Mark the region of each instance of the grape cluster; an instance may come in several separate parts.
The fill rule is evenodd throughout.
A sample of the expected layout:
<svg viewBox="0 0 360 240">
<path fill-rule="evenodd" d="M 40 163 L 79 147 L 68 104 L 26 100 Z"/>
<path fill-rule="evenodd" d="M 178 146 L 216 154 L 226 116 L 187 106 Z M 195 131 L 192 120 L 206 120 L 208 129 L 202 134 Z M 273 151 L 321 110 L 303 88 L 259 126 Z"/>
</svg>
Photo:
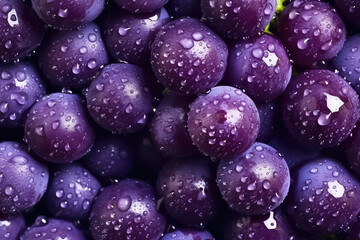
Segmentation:
<svg viewBox="0 0 360 240">
<path fill-rule="evenodd" d="M 355 0 L 32 0 L 0 0 L 0 240 L 306 240 L 360 240 L 360 1 Z"/>
</svg>

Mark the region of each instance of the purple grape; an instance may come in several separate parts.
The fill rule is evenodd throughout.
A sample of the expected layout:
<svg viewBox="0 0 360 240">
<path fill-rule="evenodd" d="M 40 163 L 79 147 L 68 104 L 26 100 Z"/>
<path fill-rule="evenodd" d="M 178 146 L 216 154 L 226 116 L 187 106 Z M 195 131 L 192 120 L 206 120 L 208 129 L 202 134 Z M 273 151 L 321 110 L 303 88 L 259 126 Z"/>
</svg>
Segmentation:
<svg viewBox="0 0 360 240">
<path fill-rule="evenodd" d="M 39 45 L 43 38 L 46 30 L 45 24 L 41 21 L 33 10 L 22 0 L 0 0 L 0 36 L 1 34 L 0 43 L 0 60 L 5 61 L 10 61 L 25 57 Z"/>
<path fill-rule="evenodd" d="M 20 234 L 24 231 L 26 227 L 24 217 L 20 214 L 16 215 L 10 215 L 0 216 L 0 235 L 2 239 L 7 240 L 18 240 L 20 236 Z"/>
<path fill-rule="evenodd" d="M 282 42 L 289 51 L 290 57 L 296 65 L 303 67 L 309 67 L 319 61 L 328 60 L 337 55 L 343 46 L 345 41 L 346 31 L 345 26 L 342 20 L 335 11 L 328 3 L 316 1 L 296 0 L 288 5 L 283 12 L 279 20 L 278 35 Z"/>
<path fill-rule="evenodd" d="M 150 50 L 149 46 L 161 26 L 165 24 L 170 20 L 168 14 L 163 7 L 155 12 L 139 14 L 134 15 L 123 11 L 120 15 L 118 9 L 111 12 L 107 17 L 102 27 L 103 32 L 106 45 L 109 52 L 117 61 L 121 62 L 125 61 L 134 64 L 145 66 L 149 65 L 150 54 Z"/>
<path fill-rule="evenodd" d="M 33 239 L 39 240 L 58 239 L 81 240 L 85 240 L 87 239 L 84 233 L 76 228 L 72 223 L 64 220 L 56 219 L 48 219 L 42 216 L 38 216 L 34 223 L 34 224 L 27 228 L 20 238 L 20 240 L 35 240 Z"/>
<path fill-rule="evenodd" d="M 176 230 L 172 232 L 166 234 L 160 239 L 163 240 L 215 240 L 215 238 L 207 231 L 198 231 L 190 229 L 182 229 L 180 230 Z"/>
<path fill-rule="evenodd" d="M 218 194 L 215 183 L 215 177 L 210 168 L 210 161 L 207 159 L 190 159 L 182 160 L 171 160 L 165 164 L 158 175 L 157 184 L 157 188 L 158 194 L 162 197 L 165 208 L 169 216 L 176 220 L 189 226 L 202 226 L 215 217 L 218 211 Z"/>
<path fill-rule="evenodd" d="M 339 76 L 334 73 L 327 70 L 310 70 L 302 73 L 293 78 L 282 99 L 282 110 L 285 126 L 298 141 L 309 146 L 323 148 L 336 146 L 348 137 L 359 117 L 359 103 L 358 96 L 354 90 Z"/>
<path fill-rule="evenodd" d="M 124 9 L 129 11 L 133 13 L 145 13 L 152 12 L 159 9 L 163 6 L 165 5 L 168 0 L 131 0 L 133 1 L 125 0 L 115 0 L 116 3 Z"/>
<path fill-rule="evenodd" d="M 133 155 L 131 147 L 127 142 L 126 139 L 122 139 L 118 137 L 112 136 L 108 136 L 104 137 L 101 137 L 95 141 L 94 145 L 91 150 L 84 158 L 83 164 L 94 174 L 100 178 L 105 180 L 108 179 L 120 179 L 125 177 L 131 169 L 135 161 L 135 157 Z"/>
<path fill-rule="evenodd" d="M 227 72 L 225 76 L 225 83 L 238 88 L 243 89 L 245 93 L 255 101 L 258 102 L 270 101 L 280 96 L 284 91 L 290 81 L 292 70 L 289 58 L 281 42 L 274 37 L 268 34 L 263 34 L 263 35 L 248 39 L 234 42 L 231 46 L 229 52 L 229 59 Z"/>
<path fill-rule="evenodd" d="M 125 179 L 115 184 L 105 188 L 98 196 L 94 203 L 90 217 L 90 230 L 95 240 L 125 239 L 138 240 L 152 240 L 159 239 L 162 233 L 164 232 L 166 224 L 165 218 L 157 212 L 155 196 L 151 187 L 151 186 L 144 182 L 130 179 Z"/>
<path fill-rule="evenodd" d="M 99 16 L 102 10 L 103 10 L 105 1 L 103 0 L 84 0 L 80 1 L 66 0 L 55 1 L 49 0 L 32 0 L 32 4 L 35 11 L 37 12 L 38 16 L 48 24 L 55 28 L 66 29 L 74 29 L 84 25 L 92 21 Z"/>
<path fill-rule="evenodd" d="M 189 103 L 191 102 L 192 98 L 177 95 L 172 93 L 167 93 L 164 97 L 156 111 L 151 123 L 150 132 L 156 146 L 166 155 L 174 158 L 189 157 L 195 155 L 199 151 L 192 142 L 187 130 L 186 121 Z"/>
<path fill-rule="evenodd" d="M 85 155 L 90 149 L 93 143 L 95 135 L 94 131 L 88 119 L 89 118 L 84 106 L 83 101 L 78 95 L 65 93 L 54 93 L 45 96 L 32 107 L 25 124 L 25 138 L 28 143 L 28 147 L 41 158 L 54 163 L 68 163 L 79 159 Z"/>
<path fill-rule="evenodd" d="M 252 100 L 240 90 L 229 86 L 219 86 L 211 89 L 208 94 L 198 97 L 190 106 L 190 111 L 188 114 L 188 129 L 192 140 L 201 152 L 213 158 L 232 158 L 246 151 L 255 141 L 259 132 L 260 122 L 258 111 Z"/>
<path fill-rule="evenodd" d="M 39 56 L 40 68 L 53 85 L 60 87 L 73 88 L 80 88 L 87 87 L 106 62 L 108 62 L 108 58 L 106 50 L 100 34 L 100 30 L 95 23 L 89 23 L 86 27 L 76 30 L 65 31 L 55 30 L 49 33 L 46 40 L 39 49 Z"/>
<path fill-rule="evenodd" d="M 47 167 L 34 159 L 26 150 L 26 146 L 20 144 L 15 142 L 2 142 L 0 145 L 0 212 L 4 214 L 15 213 L 26 210 L 38 203 L 46 191 L 49 176 Z"/>
<path fill-rule="evenodd" d="M 93 201 L 101 186 L 97 179 L 93 176 L 84 168 L 71 163 L 62 167 L 55 172 L 51 180 L 47 191 L 44 197 L 45 206 L 52 216 L 59 218 L 70 220 L 78 220 L 83 219 L 88 216 Z"/>
<path fill-rule="evenodd" d="M 129 64 L 112 64 L 106 66 L 98 77 L 91 83 L 87 96 L 87 106 L 91 115 L 97 124 L 109 131 L 116 133 L 127 133 L 139 130 L 145 126 L 149 115 L 152 109 L 151 102 L 151 97 L 148 90 L 145 85 L 147 81 L 153 81 L 152 76 L 140 67 Z"/>
<path fill-rule="evenodd" d="M 283 214 L 279 211 L 274 212 L 272 211 L 266 215 L 256 216 L 247 216 L 235 215 L 231 217 L 226 219 L 224 230 L 224 240 L 232 240 L 236 239 L 243 240 L 249 240 L 253 239 L 262 240 L 291 240 L 295 239 L 291 228 L 289 225 L 287 220 Z"/>
<path fill-rule="evenodd" d="M 216 31 L 220 32 L 223 36 L 231 38 L 238 38 L 256 35 L 260 32 L 262 32 L 272 19 L 275 13 L 277 1 L 275 0 L 231 0 L 233 1 L 225 0 L 201 0 L 201 7 L 205 17 Z"/>
<path fill-rule="evenodd" d="M 32 65 L 27 63 L 16 63 L 14 64 L 0 64 L 0 88 L 0 127 L 9 128 L 22 126 L 25 122 L 27 111 L 35 102 L 38 99 L 46 93 L 40 77 Z"/>
<path fill-rule="evenodd" d="M 217 177 L 218 186 L 224 199 L 233 210 L 246 215 L 263 215 L 278 207 L 282 203 L 289 191 L 290 179 L 290 175 L 288 167 L 283 157 L 272 147 L 262 143 L 255 143 L 244 153 L 230 160 L 221 160 L 218 168 Z"/>
<path fill-rule="evenodd" d="M 259 133 L 257 139 L 257 141 L 262 142 L 267 142 L 271 139 L 274 132 L 275 126 L 278 119 L 279 111 L 278 103 L 274 101 L 269 101 L 271 102 L 266 102 L 257 104 L 257 108 L 259 113 L 260 121 L 260 128 Z"/>
<path fill-rule="evenodd" d="M 169 1 L 166 6 L 166 8 L 172 17 L 176 18 L 180 18 L 184 16 L 186 16 L 200 19 L 202 15 L 200 2 L 202 1 L 200 0 L 169 0 Z"/>
<path fill-rule="evenodd" d="M 338 239 L 345 240 L 360 240 L 360 224 L 359 217 L 358 217 L 356 222 L 349 227 L 349 229 L 348 229 L 338 237 Z"/>
<path fill-rule="evenodd" d="M 340 76 L 341 76 L 350 83 L 357 93 L 360 93 L 360 34 L 358 34 L 350 37 L 347 41 L 342 49 L 337 56 L 333 59 L 332 63 L 334 68 L 338 71 Z"/>
<path fill-rule="evenodd" d="M 183 18 L 171 22 L 161 28 L 157 34 L 151 48 L 151 61 L 154 73 L 159 81 L 167 88 L 179 94 L 185 95 L 198 95 L 215 86 L 222 78 L 226 69 L 227 64 L 228 50 L 225 44 L 221 38 L 209 28 L 196 19 L 188 18 Z"/>
<path fill-rule="evenodd" d="M 360 26 L 360 2 L 357 0 L 334 0 L 334 3 L 341 16 L 343 17 L 343 19 L 349 23 L 358 27 Z"/>
<path fill-rule="evenodd" d="M 310 233 L 318 235 L 323 235 L 340 232 L 348 227 L 356 218 L 360 211 L 360 207 L 358 203 L 360 199 L 360 194 L 359 190 L 360 184 L 343 166 L 329 158 L 317 158 L 297 168 L 292 175 L 293 182 L 287 200 L 288 211 L 295 222 L 297 227 Z"/>
<path fill-rule="evenodd" d="M 359 145 L 360 139 L 360 128 L 358 123 L 356 128 L 355 127 L 350 137 L 346 140 L 345 145 L 345 150 L 348 164 L 349 164 L 351 169 L 359 176 L 360 174 L 360 143 Z"/>
</svg>

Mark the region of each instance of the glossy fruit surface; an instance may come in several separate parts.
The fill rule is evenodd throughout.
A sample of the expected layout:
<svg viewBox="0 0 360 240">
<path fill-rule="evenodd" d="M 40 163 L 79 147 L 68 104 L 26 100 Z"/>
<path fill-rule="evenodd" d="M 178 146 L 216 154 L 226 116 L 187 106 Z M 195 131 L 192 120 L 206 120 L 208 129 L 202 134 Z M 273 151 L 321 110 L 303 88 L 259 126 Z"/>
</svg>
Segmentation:
<svg viewBox="0 0 360 240">
<path fill-rule="evenodd" d="M 149 115 L 152 109 L 151 102 L 151 96 L 146 85 L 146 81 L 153 81 L 152 76 L 140 67 L 130 64 L 110 64 L 105 67 L 100 74 L 91 84 L 87 93 L 87 106 L 90 114 L 97 124 L 109 131 L 116 133 L 129 133 L 139 130 L 145 126 Z"/>
<path fill-rule="evenodd" d="M 19 127 L 23 125 L 26 119 L 26 115 L 31 106 L 35 103 L 35 101 L 45 94 L 45 89 L 41 78 L 35 69 L 32 64 L 18 62 L 14 64 L 0 64 L 0 127 L 7 128 Z"/>
<path fill-rule="evenodd" d="M 190 106 L 190 111 L 188 114 L 188 128 L 190 136 L 195 145 L 205 154 L 213 158 L 231 158 L 246 151 L 255 141 L 259 132 L 260 122 L 258 110 L 252 100 L 240 90 L 229 86 L 219 86 L 211 89 L 210 92 L 197 98 Z"/>
<path fill-rule="evenodd" d="M 166 223 L 165 218 L 157 212 L 155 196 L 152 187 L 148 184 L 144 182 L 130 179 L 125 179 L 113 185 L 106 187 L 98 196 L 94 203 L 90 217 L 90 230 L 94 239 L 97 240 L 122 239 L 143 240 L 148 240 L 159 239 L 165 229 Z"/>
<path fill-rule="evenodd" d="M 49 175 L 47 167 L 33 158 L 26 150 L 26 146 L 16 142 L 1 142 L 0 145 L 0 210 L 2 214 L 14 214 L 28 209 L 38 203 L 46 191 L 49 177 Z"/>
<path fill-rule="evenodd" d="M 360 93 L 360 35 L 356 34 L 348 38 L 344 46 L 337 56 L 332 60 L 332 64 L 334 69 L 338 71 L 340 76 L 350 83 L 357 93 Z"/>
<path fill-rule="evenodd" d="M 157 34 L 151 48 L 151 61 L 153 70 L 159 82 L 170 90 L 182 95 L 199 95 L 217 84 L 223 76 L 227 65 L 228 50 L 226 45 L 220 37 L 209 28 L 198 20 L 191 18 L 182 18 L 171 22 L 162 27 Z"/>
<path fill-rule="evenodd" d="M 360 211 L 360 207 L 358 203 L 360 198 L 359 183 L 346 169 L 337 162 L 328 158 L 317 158 L 306 163 L 295 170 L 292 176 L 293 182 L 289 194 L 287 204 L 288 213 L 292 216 L 293 221 L 295 221 L 297 227 L 308 232 L 318 235 L 323 235 L 340 232 L 348 227 L 356 218 Z"/>
<path fill-rule="evenodd" d="M 317 1 L 296 0 L 288 5 L 282 13 L 279 21 L 278 32 L 278 36 L 289 51 L 290 57 L 296 65 L 303 67 L 309 67 L 317 62 L 324 60 L 328 60 L 336 56 L 343 46 L 345 41 L 346 31 L 344 23 L 337 13 L 328 3 Z"/>
<path fill-rule="evenodd" d="M 293 78 L 282 99 L 282 114 L 285 125 L 297 141 L 301 142 L 309 146 L 322 148 L 336 146 L 348 137 L 359 117 L 359 103 L 358 96 L 346 81 L 336 74 L 327 70 L 309 70 L 300 74 Z"/>
<path fill-rule="evenodd" d="M 189 157 L 199 152 L 196 147 L 192 142 L 187 129 L 186 122 L 189 109 L 188 105 L 191 103 L 192 98 L 182 96 L 171 93 L 167 93 L 160 103 L 151 122 L 150 128 L 150 132 L 156 146 L 160 150 L 166 155 L 174 158 Z"/>
<path fill-rule="evenodd" d="M 54 93 L 45 96 L 32 107 L 25 124 L 25 138 L 28 143 L 29 148 L 38 156 L 50 162 L 59 163 L 68 163 L 79 159 L 85 155 L 90 149 L 93 143 L 95 136 L 94 131 L 88 118 L 89 118 L 84 105 L 84 101 L 77 94 L 61 93 Z"/>
<path fill-rule="evenodd" d="M 288 194 L 290 183 L 290 175 L 288 167 L 284 159 L 275 149 L 268 145 L 256 142 L 244 153 L 230 160 L 222 160 L 219 165 L 217 175 L 217 183 L 223 198 L 228 204 L 230 208 L 245 215 L 263 215 L 278 207 L 283 201 Z"/>
<path fill-rule="evenodd" d="M 39 65 L 44 74 L 50 81 L 54 85 L 60 87 L 72 88 L 77 89 L 87 87 L 104 65 L 108 62 L 108 58 L 105 46 L 102 40 L 99 27 L 94 23 L 87 24 L 87 26 L 77 30 L 62 31 L 56 30 L 50 31 L 39 49 Z"/>
<path fill-rule="evenodd" d="M 119 9 L 115 9 L 106 16 L 106 20 L 102 25 L 106 46 L 113 58 L 120 62 L 127 62 L 143 66 L 149 65 L 150 53 L 149 45 L 153 41 L 156 34 L 162 25 L 166 24 L 170 19 L 166 10 L 163 8 L 151 13 L 133 14 L 122 11 L 119 15 Z"/>
<path fill-rule="evenodd" d="M 80 1 L 66 0 L 54 1 L 50 0 L 32 0 L 32 5 L 38 16 L 48 24 L 55 28 L 66 29 L 74 29 L 84 25 L 92 21 L 100 14 L 104 7 L 105 1 L 103 0 L 84 0 Z"/>
<path fill-rule="evenodd" d="M 218 194 L 215 183 L 215 177 L 211 170 L 209 159 L 202 159 L 172 160 L 166 163 L 161 170 L 158 176 L 157 183 L 157 189 L 158 193 L 163 199 L 164 205 L 169 216 L 170 216 L 176 220 L 189 226 L 202 226 L 215 217 L 218 211 Z"/>
<path fill-rule="evenodd" d="M 41 240 L 54 239 L 59 239 L 80 240 L 85 240 L 87 239 L 84 233 L 76 228 L 72 223 L 64 220 L 47 218 L 40 215 L 31 226 L 27 228 L 27 230 L 21 235 L 20 240 L 32 240 L 37 239 Z"/>
<path fill-rule="evenodd" d="M 15 240 L 19 239 L 20 235 L 25 229 L 26 227 L 24 217 L 20 214 L 16 215 L 9 215 L 1 216 L 0 219 L 0 235 L 3 239 L 8 240 Z"/>
<path fill-rule="evenodd" d="M 160 239 L 163 240 L 214 240 L 215 238 L 207 231 L 198 231 L 190 229 L 182 229 L 180 230 L 176 230 L 172 232 L 166 234 Z"/>
<path fill-rule="evenodd" d="M 272 211 L 266 215 L 260 216 L 251 216 L 234 215 L 229 217 L 224 224 L 224 240 L 235 240 L 233 239 L 246 240 L 256 239 L 263 240 L 291 240 L 295 239 L 292 230 L 286 217 L 281 211 Z"/>
<path fill-rule="evenodd" d="M 285 49 L 280 41 L 268 33 L 245 40 L 239 40 L 234 42 L 230 45 L 228 66 L 224 82 L 229 85 L 242 89 L 250 97 L 256 102 L 263 102 L 272 100 L 278 97 L 283 93 L 289 82 L 291 77 L 292 69 L 290 62 Z"/>
<path fill-rule="evenodd" d="M 23 0 L 0 0 L 0 35 L 2 36 L 0 39 L 0 61 L 11 61 L 25 57 L 39 45 L 43 38 L 46 30 L 45 24 L 41 21 L 33 10 Z"/>
<path fill-rule="evenodd" d="M 201 0 L 201 7 L 205 18 L 210 22 L 211 26 L 219 32 L 225 37 L 232 38 L 238 38 L 256 35 L 264 30 L 267 25 L 269 24 L 275 13 L 277 3 L 276 0 L 231 0 L 233 1 L 225 0 Z"/>
<path fill-rule="evenodd" d="M 73 164 L 63 166 L 56 171 L 51 179 L 48 189 L 44 198 L 45 206 L 52 216 L 63 219 L 74 220 L 84 219 L 90 213 L 91 205 L 101 186 L 97 180 L 89 171 L 84 168 L 74 164 Z"/>
</svg>

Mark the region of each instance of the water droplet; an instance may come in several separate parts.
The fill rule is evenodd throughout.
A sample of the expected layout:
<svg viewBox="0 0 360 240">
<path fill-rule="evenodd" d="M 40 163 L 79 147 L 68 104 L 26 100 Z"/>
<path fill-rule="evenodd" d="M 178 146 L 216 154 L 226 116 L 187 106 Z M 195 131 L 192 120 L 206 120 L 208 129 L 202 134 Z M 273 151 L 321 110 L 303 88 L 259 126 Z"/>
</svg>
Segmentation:
<svg viewBox="0 0 360 240">
<path fill-rule="evenodd" d="M 38 126 L 40 127 L 36 127 L 35 130 L 34 130 L 37 135 L 42 136 L 44 135 L 44 127 L 42 126 Z"/>
<path fill-rule="evenodd" d="M 306 39 L 301 39 L 297 41 L 297 47 L 302 50 L 306 49 L 307 48 L 309 44 L 308 43 L 310 39 L 308 38 L 304 38 Z"/>
<path fill-rule="evenodd" d="M 57 198 L 61 198 L 64 194 L 64 192 L 61 188 L 59 191 L 58 189 L 55 193 L 55 194 Z"/>
<path fill-rule="evenodd" d="M 56 121 L 52 122 L 51 126 L 53 130 L 55 130 L 60 126 L 60 122 L 59 121 Z"/>
<path fill-rule="evenodd" d="M 66 18 L 68 15 L 68 9 L 62 9 L 60 8 L 58 12 L 58 16 L 62 18 Z"/>
<path fill-rule="evenodd" d="M 254 182 L 252 183 L 247 186 L 247 190 L 252 191 L 256 189 L 256 182 Z"/>
<path fill-rule="evenodd" d="M 269 190 L 271 187 L 271 185 L 269 181 L 268 180 L 264 180 L 263 183 L 263 188 L 267 190 Z"/>
<path fill-rule="evenodd" d="M 14 189 L 11 185 L 7 185 L 9 186 L 6 186 L 5 190 L 5 194 L 9 196 L 10 196 L 14 193 Z"/>
<path fill-rule="evenodd" d="M 132 104 L 130 103 L 126 106 L 125 111 L 126 113 L 130 114 L 133 110 L 134 109 Z"/>
<path fill-rule="evenodd" d="M 117 205 L 120 211 L 126 211 L 130 208 L 132 203 L 132 199 L 130 197 L 126 196 L 125 197 L 121 197 L 118 201 Z"/>
<path fill-rule="evenodd" d="M 192 39 L 185 38 L 179 41 L 179 42 L 181 46 L 185 49 L 191 49 L 194 45 L 194 43 Z"/>
</svg>

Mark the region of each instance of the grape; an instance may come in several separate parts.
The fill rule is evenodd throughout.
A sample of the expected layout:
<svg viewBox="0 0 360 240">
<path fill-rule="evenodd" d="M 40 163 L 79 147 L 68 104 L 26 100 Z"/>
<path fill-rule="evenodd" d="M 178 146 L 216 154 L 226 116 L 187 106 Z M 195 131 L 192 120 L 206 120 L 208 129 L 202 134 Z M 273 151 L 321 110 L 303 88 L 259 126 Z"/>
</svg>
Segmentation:
<svg viewBox="0 0 360 240">
<path fill-rule="evenodd" d="M 74 29 L 84 25 L 94 20 L 101 12 L 103 10 L 105 1 L 103 0 L 84 0 L 80 1 L 64 0 L 57 1 L 49 0 L 32 0 L 33 9 L 35 10 L 39 17 L 43 20 L 48 24 L 55 28 L 66 29 Z"/>
<path fill-rule="evenodd" d="M 183 18 L 171 22 L 162 27 L 157 34 L 151 48 L 151 61 L 154 73 L 159 81 L 167 88 L 179 94 L 186 95 L 199 95 L 217 84 L 223 76 L 227 65 L 228 50 L 226 45 L 220 37 L 215 34 L 212 30 L 196 19 L 188 18 Z"/>
<path fill-rule="evenodd" d="M 166 10 L 163 8 L 153 12 L 134 15 L 129 13 L 123 12 L 119 15 L 119 9 L 117 9 L 108 14 L 105 21 L 102 26 L 102 30 L 104 34 L 105 43 L 109 52 L 116 60 L 120 62 L 124 61 L 142 66 L 146 66 L 149 65 L 150 54 L 150 50 L 149 46 L 161 26 L 170 21 L 169 16 Z"/>
<path fill-rule="evenodd" d="M 27 228 L 20 238 L 20 240 L 29 240 L 40 239 L 38 240 L 56 239 L 83 240 L 87 239 L 84 233 L 76 228 L 72 223 L 64 220 L 56 219 L 48 219 L 42 216 L 38 216 L 35 221 L 34 224 Z"/>
<path fill-rule="evenodd" d="M 163 240 L 215 240 L 215 238 L 207 231 L 197 231 L 190 229 L 182 229 L 180 230 L 176 230 L 172 232 L 166 234 L 160 239 Z"/>
<path fill-rule="evenodd" d="M 19 215 L 10 215 L 0 216 L 0 235 L 3 239 L 10 240 L 18 240 L 20 236 L 20 234 L 24 231 L 26 227 L 25 225 L 25 221 L 22 215 L 18 214 Z"/>
<path fill-rule="evenodd" d="M 322 157 L 310 161 L 297 168 L 292 175 L 292 184 L 287 201 L 288 212 L 292 217 L 298 228 L 317 235 L 323 235 L 340 232 L 345 229 L 353 222 L 360 211 L 359 200 L 360 196 L 359 187 L 359 182 L 352 176 L 348 172 L 344 167 L 332 159 Z"/>
<path fill-rule="evenodd" d="M 66 93 L 54 93 L 45 96 L 32 107 L 25 123 L 25 138 L 30 149 L 41 158 L 54 163 L 65 163 L 77 160 L 84 156 L 90 149 L 93 143 L 95 135 L 94 131 L 88 119 L 89 118 L 84 106 L 83 101 L 78 95 Z"/>
<path fill-rule="evenodd" d="M 132 167 L 134 163 L 135 159 L 134 155 L 130 146 L 127 142 L 125 138 L 124 139 L 114 136 L 108 136 L 106 135 L 97 139 L 96 139 L 91 151 L 87 154 L 84 158 L 83 164 L 94 174 L 100 178 L 105 180 L 110 178 L 115 179 L 119 179 L 124 178 L 128 174 Z"/>
<path fill-rule="evenodd" d="M 155 144 L 164 154 L 174 158 L 189 157 L 199 152 L 193 144 L 187 130 L 186 123 L 186 117 L 188 110 L 188 106 L 192 99 L 177 95 L 172 93 L 167 93 L 164 97 L 156 111 L 151 123 L 150 130 Z"/>
<path fill-rule="evenodd" d="M 148 90 L 145 85 L 147 81 L 153 81 L 152 77 L 144 70 L 137 66 L 129 64 L 110 64 L 105 67 L 97 78 L 91 83 L 87 96 L 87 106 L 90 113 L 95 122 L 107 130 L 116 133 L 127 133 L 139 130 L 145 126 L 149 115 L 152 109 L 151 102 L 151 97 Z"/>
<path fill-rule="evenodd" d="M 218 211 L 218 194 L 215 183 L 215 177 L 210 168 L 210 161 L 207 159 L 192 159 L 180 160 L 174 159 L 166 163 L 161 170 L 157 179 L 157 189 L 158 193 L 163 199 L 164 205 L 169 216 L 170 216 L 176 220 L 189 226 L 202 226 L 215 217 Z"/>
<path fill-rule="evenodd" d="M 35 102 L 38 99 L 46 93 L 41 78 L 38 73 L 31 64 L 19 62 L 20 63 L 8 64 L 0 64 L 0 127 L 7 128 L 19 127 L 23 125 L 26 119 L 26 115 L 28 110 Z"/>
<path fill-rule="evenodd" d="M 303 67 L 309 67 L 317 62 L 324 60 L 328 60 L 336 56 L 343 46 L 345 41 L 346 31 L 344 23 L 333 8 L 327 3 L 315 1 L 296 0 L 288 5 L 283 12 L 279 20 L 278 35 L 282 42 L 289 51 L 290 57 L 294 62 L 294 64 Z"/>
<path fill-rule="evenodd" d="M 246 151 L 255 141 L 259 132 L 259 127 L 260 123 L 258 111 L 252 100 L 240 90 L 229 86 L 219 86 L 211 89 L 208 94 L 198 97 L 190 106 L 190 111 L 188 114 L 188 129 L 192 140 L 201 152 L 213 158 L 231 158 Z"/>
<path fill-rule="evenodd" d="M 22 0 L 0 0 L 0 36 L 1 34 L 0 43 L 0 60 L 5 61 L 10 61 L 22 58 L 26 56 L 38 46 L 44 37 L 46 28 L 44 23 L 40 20 L 34 11 Z"/>
<path fill-rule="evenodd" d="M 223 36 L 231 38 L 238 38 L 256 35 L 257 34 L 265 29 L 272 19 L 275 13 L 277 1 L 275 0 L 231 0 L 233 1 L 225 0 L 201 0 L 201 7 L 205 17 L 216 31 L 220 32 Z"/>
<path fill-rule="evenodd" d="M 0 145 L 0 212 L 4 214 L 14 214 L 28 209 L 40 201 L 46 190 L 49 176 L 47 167 L 33 158 L 26 150 L 26 146 L 15 142 L 1 142 Z"/>
<path fill-rule="evenodd" d="M 166 6 L 166 8 L 171 15 L 175 18 L 180 18 L 184 16 L 186 16 L 200 19 L 202 15 L 200 3 L 201 0 L 169 0 L 169 1 Z"/>
<path fill-rule="evenodd" d="M 349 164 L 351 169 L 359 176 L 360 174 L 360 143 L 359 145 L 360 139 L 360 130 L 359 126 L 358 126 L 354 128 L 354 129 L 351 136 L 346 140 L 345 145 L 345 151 L 347 159 L 348 164 Z"/>
<path fill-rule="evenodd" d="M 336 146 L 348 137 L 359 117 L 359 103 L 358 96 L 354 90 L 339 76 L 334 73 L 327 70 L 308 70 L 296 76 L 291 82 L 284 95 L 282 101 L 282 110 L 285 126 L 298 141 L 310 146 L 323 148 Z"/>
<path fill-rule="evenodd" d="M 108 58 L 103 41 L 102 41 L 99 28 L 95 23 L 91 23 L 81 29 L 66 31 L 54 30 L 50 32 L 44 42 L 39 49 L 39 58 L 40 68 L 53 85 L 60 87 L 73 88 L 77 89 L 80 88 L 87 87 L 95 76 L 100 70 L 104 64 L 108 63 Z"/>
<path fill-rule="evenodd" d="M 229 48 L 229 58 L 228 67 L 224 82 L 227 84 L 244 90 L 245 93 L 255 101 L 258 102 L 270 101 L 280 96 L 284 91 L 290 81 L 292 70 L 289 58 L 281 42 L 274 37 L 268 34 L 264 34 L 247 40 L 235 41 Z"/>
<path fill-rule="evenodd" d="M 115 0 L 116 3 L 124 9 L 129 11 L 133 13 L 141 13 L 152 12 L 159 9 L 163 6 L 165 5 L 168 0 L 131 0 L 133 1 L 125 0 Z"/>
<path fill-rule="evenodd" d="M 265 215 L 255 216 L 251 216 L 234 215 L 226 219 L 224 230 L 224 240 L 232 240 L 236 239 L 243 240 L 257 239 L 262 240 L 293 240 L 294 238 L 293 232 L 291 228 L 288 224 L 287 220 L 281 211 L 271 212 Z"/>
<path fill-rule="evenodd" d="M 273 210 L 281 204 L 285 198 L 289 190 L 290 180 L 290 175 L 288 167 L 285 161 L 279 153 L 272 147 L 262 143 L 255 143 L 247 151 L 231 160 L 222 160 L 219 165 L 217 175 L 218 186 L 224 199 L 233 210 L 246 215 L 263 215 Z"/>
<path fill-rule="evenodd" d="M 164 232 L 166 224 L 165 218 L 157 212 L 155 197 L 151 186 L 144 182 L 130 179 L 125 179 L 113 185 L 106 187 L 98 196 L 94 203 L 90 217 L 90 230 L 95 240 L 129 239 L 134 240 L 151 240 L 159 239 L 162 233 Z"/>
<path fill-rule="evenodd" d="M 279 111 L 278 103 L 274 101 L 270 101 L 270 102 L 259 103 L 256 105 L 259 113 L 260 121 L 260 128 L 259 133 L 257 139 L 257 141 L 262 142 L 267 142 L 271 139 L 275 129 L 275 125 L 276 125 L 278 119 Z"/>
<path fill-rule="evenodd" d="M 350 37 L 345 44 L 343 48 L 338 55 L 334 58 L 332 62 L 334 68 L 338 71 L 340 76 L 341 76 L 350 83 L 357 93 L 360 93 L 360 35 L 358 34 Z"/>
<path fill-rule="evenodd" d="M 44 197 L 45 206 L 52 216 L 69 220 L 76 220 L 83 219 L 88 216 L 93 201 L 100 188 L 100 184 L 95 177 L 90 174 L 87 170 L 74 164 L 70 164 L 61 167 L 54 173 L 49 185 L 48 189 Z"/>
<path fill-rule="evenodd" d="M 358 27 L 360 26 L 360 2 L 357 0 L 334 0 L 334 3 L 341 16 L 342 16 L 345 21 Z"/>
</svg>

